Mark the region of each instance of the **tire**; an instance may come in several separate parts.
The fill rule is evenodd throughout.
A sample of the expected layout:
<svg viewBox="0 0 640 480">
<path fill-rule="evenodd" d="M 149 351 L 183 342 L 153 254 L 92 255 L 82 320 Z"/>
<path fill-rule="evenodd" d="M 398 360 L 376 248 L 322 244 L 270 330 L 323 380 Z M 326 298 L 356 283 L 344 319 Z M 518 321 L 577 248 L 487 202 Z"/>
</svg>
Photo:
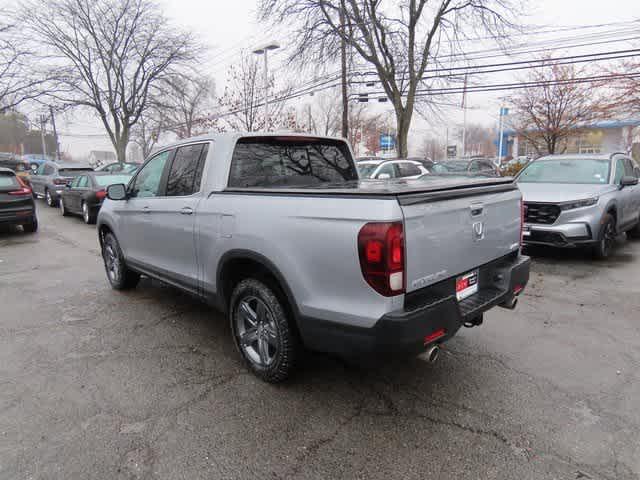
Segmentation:
<svg viewBox="0 0 640 480">
<path fill-rule="evenodd" d="M 66 208 L 64 204 L 64 200 L 62 196 L 59 201 L 60 213 L 61 211 L 62 216 L 69 216 L 70 214 Z"/>
<path fill-rule="evenodd" d="M 240 282 L 233 291 L 230 303 L 229 316 L 234 342 L 245 363 L 254 374 L 264 381 L 270 383 L 279 383 L 289 378 L 295 370 L 299 356 L 300 343 L 290 317 L 285 306 L 275 293 L 277 290 L 257 279 L 249 278 Z"/>
<path fill-rule="evenodd" d="M 23 225 L 23 229 L 25 233 L 36 233 L 38 229 L 38 221 L 36 217 L 33 217 L 31 221 L 31 222 L 28 223 Z"/>
<path fill-rule="evenodd" d="M 90 209 L 86 202 L 82 201 L 82 215 L 83 219 L 86 224 L 94 224 L 96 221 L 96 215 L 91 213 Z"/>
<path fill-rule="evenodd" d="M 131 270 L 126 267 L 125 260 L 118 242 L 115 236 L 111 233 L 107 233 L 104 238 L 102 249 L 102 255 L 108 279 L 113 289 L 118 290 L 126 290 L 135 288 L 140 280 L 140 274 Z"/>
<path fill-rule="evenodd" d="M 640 221 L 639 221 L 634 228 L 628 231 L 627 232 L 627 236 L 632 239 L 640 239 Z"/>
<path fill-rule="evenodd" d="M 50 192 L 49 189 L 45 189 L 45 201 L 48 206 L 53 208 L 57 206 L 57 202 L 53 197 Z"/>
<path fill-rule="evenodd" d="M 600 260 L 608 258 L 615 244 L 616 232 L 616 225 L 615 218 L 609 214 L 605 214 L 601 222 L 602 226 L 600 232 L 598 242 L 593 247 L 593 254 L 595 258 Z"/>
</svg>

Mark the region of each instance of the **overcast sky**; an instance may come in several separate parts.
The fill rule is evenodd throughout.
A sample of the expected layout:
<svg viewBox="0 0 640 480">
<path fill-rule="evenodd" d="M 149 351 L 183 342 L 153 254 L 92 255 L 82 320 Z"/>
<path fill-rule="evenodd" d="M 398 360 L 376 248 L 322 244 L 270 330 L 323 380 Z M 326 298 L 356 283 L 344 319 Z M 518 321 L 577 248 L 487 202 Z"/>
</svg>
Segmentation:
<svg viewBox="0 0 640 480">
<path fill-rule="evenodd" d="M 271 33 L 255 19 L 257 0 L 160 0 L 169 19 L 179 25 L 196 33 L 203 43 L 210 47 L 207 61 L 201 67 L 216 78 L 218 94 L 224 89 L 227 68 L 237 60 L 240 50 L 254 48 L 267 41 L 276 40 L 284 47 L 271 58 L 274 70 L 278 72 L 278 62 L 286 56 L 286 46 L 292 41 L 282 26 Z M 551 27 L 602 24 L 640 19 L 640 0 L 612 0 L 608 2 L 600 0 L 532 0 L 527 2 L 530 14 L 525 20 L 526 24 L 545 25 Z M 500 104 L 500 94 L 475 94 L 468 97 L 468 121 L 490 125 L 496 122 Z M 75 155 L 82 155 L 92 149 L 109 149 L 110 145 L 106 138 L 93 137 L 87 138 L 65 136 L 61 139 L 63 148 Z M 94 134 L 101 133 L 99 125 L 89 119 L 73 119 L 68 122 L 62 117 L 60 130 L 67 133 L 82 134 Z M 444 133 L 445 125 L 432 126 L 418 118 L 414 123 L 413 144 L 426 135 L 440 135 Z M 452 127 L 463 119 L 459 107 L 444 111 L 446 122 Z M 497 82 L 513 78 L 512 77 L 495 75 L 485 81 Z M 391 110 L 390 104 L 380 104 L 372 108 Z M 299 105 L 307 104 L 311 99 L 301 98 Z M 600 52 L 610 47 L 596 47 Z M 460 97 L 450 100 L 460 102 Z M 616 50 L 621 45 L 615 44 Z"/>
</svg>

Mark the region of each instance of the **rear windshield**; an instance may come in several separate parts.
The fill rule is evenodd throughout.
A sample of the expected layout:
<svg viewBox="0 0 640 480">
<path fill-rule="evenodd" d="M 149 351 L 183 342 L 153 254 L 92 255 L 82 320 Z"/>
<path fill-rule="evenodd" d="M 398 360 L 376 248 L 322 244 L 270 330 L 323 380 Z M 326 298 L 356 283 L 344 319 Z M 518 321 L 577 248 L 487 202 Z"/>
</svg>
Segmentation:
<svg viewBox="0 0 640 480">
<path fill-rule="evenodd" d="M 29 169 L 29 165 L 24 163 L 24 162 L 12 160 L 0 160 L 0 167 L 3 167 L 8 168 L 17 172 L 18 171 L 25 171 Z"/>
<path fill-rule="evenodd" d="M 13 189 L 20 186 L 15 175 L 4 172 L 0 172 L 0 190 Z"/>
<path fill-rule="evenodd" d="M 64 169 L 59 169 L 59 175 L 64 176 L 77 176 L 83 173 L 87 172 L 91 172 L 94 171 L 90 168 L 62 168 Z"/>
<path fill-rule="evenodd" d="M 377 164 L 357 164 L 357 168 L 361 178 L 369 178 L 380 164 L 376 163 Z"/>
<path fill-rule="evenodd" d="M 115 184 L 128 184 L 129 180 L 131 179 L 131 175 L 97 175 L 94 177 L 98 186 L 107 186 Z"/>
<path fill-rule="evenodd" d="M 340 141 L 297 138 L 258 137 L 239 140 L 234 150 L 228 183 L 230 187 L 302 187 L 326 184 L 338 184 L 358 179 L 358 175 L 351 159 L 350 153 L 345 143 Z"/>
<path fill-rule="evenodd" d="M 579 184 L 604 184 L 609 182 L 610 164 L 611 163 L 608 159 L 551 159 L 549 160 L 538 160 L 529 164 L 518 178 L 518 183 L 556 183 Z"/>
</svg>

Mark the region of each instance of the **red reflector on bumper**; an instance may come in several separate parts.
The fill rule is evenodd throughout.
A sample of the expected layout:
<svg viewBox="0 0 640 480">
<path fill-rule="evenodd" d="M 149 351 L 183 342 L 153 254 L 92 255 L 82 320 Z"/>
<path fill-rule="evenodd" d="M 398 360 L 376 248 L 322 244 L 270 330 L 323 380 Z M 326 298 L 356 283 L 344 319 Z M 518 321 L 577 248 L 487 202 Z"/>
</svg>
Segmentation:
<svg viewBox="0 0 640 480">
<path fill-rule="evenodd" d="M 433 342 L 445 336 L 446 334 L 446 330 L 444 329 L 440 329 L 424 337 L 424 343 L 425 345 Z"/>
<path fill-rule="evenodd" d="M 515 285 L 517 286 L 514 286 L 513 292 L 516 296 L 517 295 L 523 291 L 524 287 L 525 286 L 519 285 Z"/>
</svg>

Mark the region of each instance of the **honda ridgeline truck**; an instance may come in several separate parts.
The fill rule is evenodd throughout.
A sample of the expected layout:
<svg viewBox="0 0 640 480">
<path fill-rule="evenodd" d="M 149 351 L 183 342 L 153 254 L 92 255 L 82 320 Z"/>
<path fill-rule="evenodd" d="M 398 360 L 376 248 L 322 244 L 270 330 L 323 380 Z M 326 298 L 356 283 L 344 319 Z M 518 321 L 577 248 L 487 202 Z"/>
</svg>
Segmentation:
<svg viewBox="0 0 640 480">
<path fill-rule="evenodd" d="M 453 337 L 461 326 L 481 325 L 483 313 L 495 306 L 513 308 L 529 277 L 529 259 L 521 255 L 522 212 L 521 195 L 511 178 L 474 178 L 431 175 L 419 180 L 360 181 L 349 145 L 341 139 L 288 134 L 232 134 L 197 137 L 167 146 L 150 157 L 127 185 L 111 185 L 98 218 L 99 239 L 108 279 L 115 290 L 135 287 L 142 273 L 203 298 L 227 314 L 236 346 L 250 370 L 269 383 L 284 380 L 294 369 L 302 347 L 351 357 L 374 354 L 427 352 L 427 358 L 435 360 L 440 344 Z"/>
</svg>

